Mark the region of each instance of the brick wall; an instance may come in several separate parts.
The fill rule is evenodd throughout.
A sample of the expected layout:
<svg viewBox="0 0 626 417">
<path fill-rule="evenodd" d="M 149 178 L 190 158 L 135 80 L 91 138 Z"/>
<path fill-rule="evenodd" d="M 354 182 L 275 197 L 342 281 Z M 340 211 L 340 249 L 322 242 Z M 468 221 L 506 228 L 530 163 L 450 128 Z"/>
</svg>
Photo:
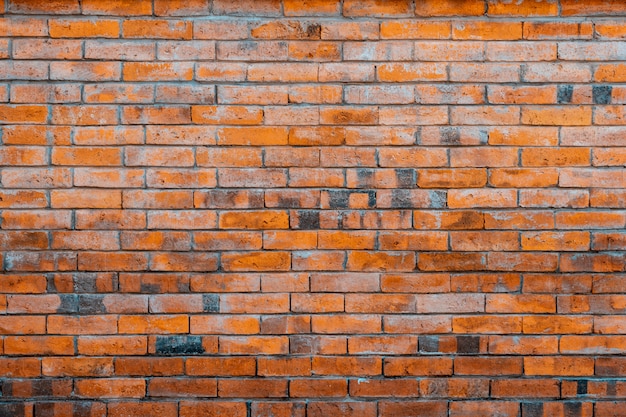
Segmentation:
<svg viewBox="0 0 626 417">
<path fill-rule="evenodd" d="M 399 417 L 404 416 L 625 416 L 626 373 L 626 233 L 626 4 L 621 0 L 237 0 L 0 0 L 0 188 L 2 271 L 0 279 L 0 416 L 297 416 Z"/>
</svg>

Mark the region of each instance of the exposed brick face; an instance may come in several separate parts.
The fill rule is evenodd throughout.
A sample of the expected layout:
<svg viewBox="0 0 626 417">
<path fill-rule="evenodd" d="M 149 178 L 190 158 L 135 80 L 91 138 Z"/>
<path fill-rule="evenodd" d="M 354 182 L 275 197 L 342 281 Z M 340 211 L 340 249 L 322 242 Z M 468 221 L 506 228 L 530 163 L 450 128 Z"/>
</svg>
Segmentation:
<svg viewBox="0 0 626 417">
<path fill-rule="evenodd" d="M 0 0 L 0 415 L 35 417 L 95 416 L 364 417 L 435 416 L 580 417 L 624 415 L 626 404 L 626 169 L 626 1 L 615 0 Z"/>
</svg>

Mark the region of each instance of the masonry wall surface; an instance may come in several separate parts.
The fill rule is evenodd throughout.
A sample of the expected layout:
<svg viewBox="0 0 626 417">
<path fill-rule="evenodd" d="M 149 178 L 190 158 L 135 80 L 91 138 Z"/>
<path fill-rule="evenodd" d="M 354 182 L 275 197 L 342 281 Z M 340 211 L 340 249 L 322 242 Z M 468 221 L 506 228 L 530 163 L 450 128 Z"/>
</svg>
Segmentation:
<svg viewBox="0 0 626 417">
<path fill-rule="evenodd" d="M 309 416 L 399 417 L 404 416 L 626 416 L 626 173 L 626 2 L 619 0 L 238 0 L 0 0 L 0 263 L 0 416 L 149 416 Z"/>
</svg>

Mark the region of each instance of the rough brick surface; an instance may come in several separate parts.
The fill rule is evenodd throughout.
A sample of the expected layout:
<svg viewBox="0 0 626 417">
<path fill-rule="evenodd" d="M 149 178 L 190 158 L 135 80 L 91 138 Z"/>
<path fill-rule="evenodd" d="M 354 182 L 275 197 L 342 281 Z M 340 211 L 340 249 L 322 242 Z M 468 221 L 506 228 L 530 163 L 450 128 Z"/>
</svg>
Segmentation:
<svg viewBox="0 0 626 417">
<path fill-rule="evenodd" d="M 36 417 L 92 416 L 367 417 L 435 416 L 580 417 L 625 415 L 626 393 L 626 99 L 626 2 L 617 0 L 0 0 L 0 415 Z"/>
</svg>

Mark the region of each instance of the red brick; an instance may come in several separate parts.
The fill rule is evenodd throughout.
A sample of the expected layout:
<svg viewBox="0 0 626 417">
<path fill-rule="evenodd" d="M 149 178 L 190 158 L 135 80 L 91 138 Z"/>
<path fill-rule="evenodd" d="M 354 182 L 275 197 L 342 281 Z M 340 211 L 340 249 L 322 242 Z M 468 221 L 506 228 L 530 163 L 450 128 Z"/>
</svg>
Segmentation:
<svg viewBox="0 0 626 417">
<path fill-rule="evenodd" d="M 560 394 L 560 385 L 558 380 L 552 379 L 540 379 L 526 380 L 520 379 L 516 380 L 512 379 L 500 379 L 491 383 L 491 396 L 497 398 L 558 398 Z"/>
<path fill-rule="evenodd" d="M 452 35 L 453 39 L 468 39 L 491 40 L 517 40 L 522 38 L 522 26 L 521 22 L 500 22 L 464 21 L 452 25 Z"/>
<path fill-rule="evenodd" d="M 143 355 L 147 354 L 147 337 L 143 336 L 108 336 L 104 338 L 96 336 L 82 336 L 78 338 L 77 345 L 79 354 L 88 356 L 121 355 Z"/>
<path fill-rule="evenodd" d="M 156 56 L 155 51 L 155 42 L 151 41 L 106 40 L 85 40 L 85 58 L 90 59 L 96 59 L 100 60 L 105 59 L 115 61 L 115 60 L 126 61 L 147 61 L 154 60 Z M 120 79 L 119 73 L 116 73 L 116 80 Z"/>
<path fill-rule="evenodd" d="M 315 357 L 312 361 L 312 370 L 315 375 L 357 375 L 370 376 L 382 374 L 382 360 L 379 358 L 367 358 L 326 357 Z"/>
<path fill-rule="evenodd" d="M 248 36 L 248 22 L 242 21 L 230 21 L 226 20 L 222 21 L 214 21 L 209 20 L 205 21 L 198 21 L 194 22 L 194 39 L 208 39 L 231 40 L 246 39 Z"/>
<path fill-rule="evenodd" d="M 514 417 L 519 416 L 519 411 L 520 407 L 518 402 L 506 401 L 475 401 L 459 401 L 450 403 L 450 417 L 468 417 L 477 415 L 477 413 L 482 413 L 488 410 L 488 412 L 505 417 Z"/>
<path fill-rule="evenodd" d="M 187 378 L 154 378 L 149 381 L 148 386 L 148 395 L 151 397 L 189 397 L 193 398 L 204 397 L 217 397 L 217 383 L 216 379 L 200 378 L 191 379 Z M 152 407 L 149 412 L 157 412 Z"/>
<path fill-rule="evenodd" d="M 441 357 L 431 357 L 427 358 L 386 358 L 384 362 L 384 376 L 407 376 L 411 375 L 418 376 L 446 376 L 452 374 L 453 359 Z"/>
<path fill-rule="evenodd" d="M 490 353 L 502 355 L 523 355 L 558 354 L 558 340 L 556 336 L 536 337 L 525 337 L 521 338 L 517 336 L 489 336 L 489 349 Z"/>
<path fill-rule="evenodd" d="M 165 81 L 174 81 L 191 80 L 193 76 L 193 66 L 189 63 L 182 62 L 178 63 L 153 63 L 132 62 L 125 63 L 123 71 L 123 79 L 126 81 L 152 81 L 156 80 Z"/>
<path fill-rule="evenodd" d="M 77 380 L 75 386 L 76 395 L 80 397 L 95 398 L 143 398 L 145 395 L 145 381 L 142 379 L 122 379 L 124 378 L 114 379 L 111 378 L 107 379 L 93 379 Z"/>
<path fill-rule="evenodd" d="M 610 15 L 624 11 L 624 5 L 616 0 L 603 1 L 597 0 L 590 1 L 590 2 L 583 5 L 575 0 L 563 0 L 561 4 L 562 15 L 566 16 L 579 15 L 583 14 L 586 15 Z"/>
<path fill-rule="evenodd" d="M 258 365 L 257 374 L 261 376 L 309 376 L 311 373 L 311 362 L 309 358 L 290 358 L 286 359 L 278 358 L 258 358 Z"/>
<path fill-rule="evenodd" d="M 567 376 L 584 376 L 593 375 L 594 371 L 594 359 L 589 357 L 561 356 L 547 356 L 543 357 L 524 357 L 524 375 Z"/>
<path fill-rule="evenodd" d="M 220 338 L 220 353 L 234 355 L 244 355 L 248 354 L 255 355 L 275 355 L 286 354 L 288 351 L 288 341 L 287 337 L 281 336 L 252 336 L 248 337 L 240 336 L 225 336 Z"/>
<path fill-rule="evenodd" d="M 173 20 L 164 21 L 160 20 L 143 20 L 137 19 L 135 20 L 126 20 L 122 22 L 122 36 L 126 38 L 141 38 L 164 39 L 191 39 L 192 35 L 192 26 L 189 22 Z"/>
<path fill-rule="evenodd" d="M 593 28 L 589 21 L 580 23 L 576 22 L 559 22 L 547 21 L 545 22 L 524 22 L 523 30 L 525 39 L 531 39 L 535 40 L 546 39 L 591 39 L 593 32 Z"/>
<path fill-rule="evenodd" d="M 376 73 L 376 68 L 373 64 L 350 63 L 325 63 L 319 65 L 319 82 L 360 82 L 373 81 Z"/>
<path fill-rule="evenodd" d="M 121 402 L 117 403 L 113 402 L 108 404 L 108 411 L 111 416 L 136 416 L 148 413 L 157 413 L 162 416 L 172 416 L 177 414 L 178 408 L 176 403 L 172 402 L 143 402 L 139 403 L 135 402 Z"/>
<path fill-rule="evenodd" d="M 117 316 L 103 316 L 84 316 L 80 317 L 64 316 L 49 316 L 47 322 L 47 333 L 52 334 L 66 334 L 70 335 L 87 334 L 113 334 L 117 333 Z"/>
<path fill-rule="evenodd" d="M 496 317 L 488 316 L 469 316 L 465 317 L 457 317 L 453 318 L 453 329 L 455 333 L 471 333 L 494 334 L 521 333 L 522 329 L 522 318 L 515 316 L 500 316 Z"/>
<path fill-rule="evenodd" d="M 180 417 L 191 417 L 199 415 L 209 415 L 214 414 L 218 415 L 222 413 L 229 416 L 236 417 L 245 417 L 247 414 L 247 408 L 245 402 L 237 402 L 209 401 L 205 402 L 197 401 L 181 401 L 179 408 L 179 413 Z"/>
<path fill-rule="evenodd" d="M 495 16 L 503 15 L 510 16 L 514 16 L 518 15 L 523 16 L 555 16 L 559 14 L 559 8 L 557 3 L 548 1 L 538 3 L 533 0 L 529 0 L 518 2 L 514 4 L 508 4 L 502 3 L 496 0 L 489 0 L 487 14 Z"/>
<path fill-rule="evenodd" d="M 341 5 L 339 1 L 335 0 L 330 1 L 324 0 L 307 0 L 303 1 L 289 0 L 285 0 L 283 4 L 284 12 L 286 16 L 316 16 L 339 15 Z"/>
<path fill-rule="evenodd" d="M 4 342 L 4 353 L 8 355 L 52 356 L 55 355 L 73 355 L 75 346 L 74 338 L 69 336 L 6 336 Z"/>
<path fill-rule="evenodd" d="M 59 357 L 57 358 L 42 358 L 42 374 L 47 376 L 76 377 L 109 376 L 113 374 L 113 358 L 71 358 Z"/>
<path fill-rule="evenodd" d="M 26 0 L 11 0 L 11 3 L 7 2 L 8 10 L 9 11 L 17 13 L 32 14 L 40 14 L 49 11 L 50 9 L 41 5 L 36 5 Z M 53 8 L 57 14 L 72 14 L 79 13 L 80 9 L 79 1 L 75 0 L 69 1 L 53 1 L 48 6 Z"/>
<path fill-rule="evenodd" d="M 456 375 L 496 375 L 500 376 L 505 375 L 522 375 L 522 358 L 510 357 L 499 357 L 492 356 L 483 358 L 477 357 L 456 357 L 454 365 Z"/>
<path fill-rule="evenodd" d="M 41 375 L 41 360 L 37 358 L 3 358 L 0 362 L 0 374 L 4 377 L 29 378 L 36 377 Z"/>
<path fill-rule="evenodd" d="M 120 26 L 118 20 L 106 19 L 100 19 L 96 20 L 92 19 L 77 20 L 73 19 L 52 19 L 48 21 L 50 38 L 89 38 L 93 37 L 114 38 L 119 37 Z"/>
<path fill-rule="evenodd" d="M 9 317 L 5 316 L 0 318 L 0 333 L 12 335 L 23 334 L 46 334 L 46 325 L 45 318 L 36 316 L 32 317 L 26 316 L 13 316 Z"/>
</svg>

